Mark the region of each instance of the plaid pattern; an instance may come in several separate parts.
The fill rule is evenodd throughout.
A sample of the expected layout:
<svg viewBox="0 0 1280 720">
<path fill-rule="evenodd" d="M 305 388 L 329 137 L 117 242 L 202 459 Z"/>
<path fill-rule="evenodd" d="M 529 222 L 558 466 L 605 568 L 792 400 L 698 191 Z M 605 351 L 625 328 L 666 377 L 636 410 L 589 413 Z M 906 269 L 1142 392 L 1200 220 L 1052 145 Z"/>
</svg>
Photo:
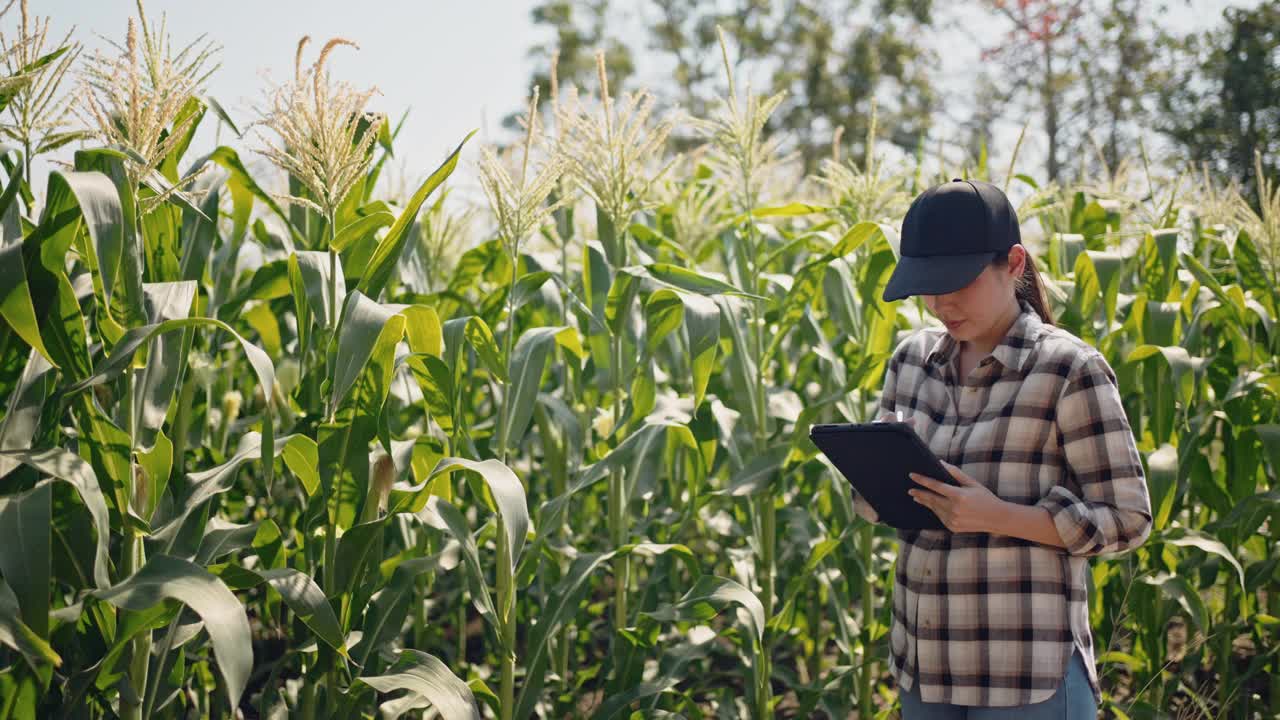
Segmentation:
<svg viewBox="0 0 1280 720">
<path fill-rule="evenodd" d="M 1017 706 L 1049 699 L 1065 674 L 1074 648 L 1081 650 L 1096 698 L 1099 693 L 1088 614 L 1086 576 L 1089 556 L 1122 551 L 1142 544 L 1151 529 L 1150 505 L 1142 466 L 1112 370 L 1100 353 L 1068 332 L 1042 323 L 1029 305 L 1025 305 L 1003 342 L 963 380 L 957 378 L 953 362 L 960 345 L 939 327 L 920 330 L 901 343 L 890 360 L 880 406 L 882 414 L 901 410 L 935 454 L 968 472 L 1004 500 L 1048 509 L 1067 550 L 1010 537 L 932 530 L 900 531 L 890 637 L 891 671 L 901 687 L 908 690 L 918 682 L 923 701 L 975 706 Z"/>
</svg>

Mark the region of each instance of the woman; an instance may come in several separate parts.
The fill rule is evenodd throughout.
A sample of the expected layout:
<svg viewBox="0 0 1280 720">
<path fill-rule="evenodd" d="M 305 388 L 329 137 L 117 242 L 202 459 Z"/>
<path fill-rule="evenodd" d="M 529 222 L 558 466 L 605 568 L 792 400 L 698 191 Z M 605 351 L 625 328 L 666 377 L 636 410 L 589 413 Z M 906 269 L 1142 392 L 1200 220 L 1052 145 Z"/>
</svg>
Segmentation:
<svg viewBox="0 0 1280 720">
<path fill-rule="evenodd" d="M 890 360 L 880 404 L 883 420 L 900 416 L 911 424 L 952 474 L 959 486 L 916 475 L 912 497 L 937 515 L 949 530 L 899 531 L 891 633 L 892 673 L 898 682 L 904 719 L 1095 718 L 1100 695 L 1088 617 L 1086 574 L 1089 556 L 1126 550 L 1142 544 L 1151 529 L 1151 514 L 1142 466 L 1110 366 L 1098 351 L 1052 323 L 1038 273 L 1021 242 L 1016 213 L 1003 193 L 990 183 L 957 180 L 928 189 L 915 199 L 903 222 L 900 259 L 883 293 L 886 302 L 919 295 L 943 326 L 918 330 L 899 345 Z M 858 496 L 858 513 L 875 522 L 875 511 Z"/>
</svg>

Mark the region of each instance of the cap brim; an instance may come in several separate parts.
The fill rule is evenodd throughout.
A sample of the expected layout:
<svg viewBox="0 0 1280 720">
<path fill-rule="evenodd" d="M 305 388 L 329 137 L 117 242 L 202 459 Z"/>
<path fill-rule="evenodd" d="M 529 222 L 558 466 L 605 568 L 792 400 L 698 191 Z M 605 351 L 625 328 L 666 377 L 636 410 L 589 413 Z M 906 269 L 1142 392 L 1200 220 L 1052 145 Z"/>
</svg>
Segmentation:
<svg viewBox="0 0 1280 720">
<path fill-rule="evenodd" d="M 941 295 L 960 290 L 975 280 L 986 266 L 993 261 L 997 254 L 993 251 L 960 255 L 942 255 L 923 257 L 901 256 L 883 292 L 883 299 L 889 302 L 915 295 Z"/>
</svg>

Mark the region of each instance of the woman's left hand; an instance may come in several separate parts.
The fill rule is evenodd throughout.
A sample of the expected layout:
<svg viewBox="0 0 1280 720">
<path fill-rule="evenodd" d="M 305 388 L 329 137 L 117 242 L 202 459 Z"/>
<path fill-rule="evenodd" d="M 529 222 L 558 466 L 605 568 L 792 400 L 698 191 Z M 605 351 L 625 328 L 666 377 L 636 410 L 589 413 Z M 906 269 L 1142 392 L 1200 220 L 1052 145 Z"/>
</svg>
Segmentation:
<svg viewBox="0 0 1280 720">
<path fill-rule="evenodd" d="M 914 473 L 910 474 L 911 479 L 923 487 L 909 490 L 909 494 L 919 503 L 927 507 L 935 513 L 947 528 L 953 532 L 994 532 L 999 525 L 1002 509 L 1006 503 L 971 476 L 951 463 L 941 462 L 960 486 L 953 485 Z"/>
</svg>

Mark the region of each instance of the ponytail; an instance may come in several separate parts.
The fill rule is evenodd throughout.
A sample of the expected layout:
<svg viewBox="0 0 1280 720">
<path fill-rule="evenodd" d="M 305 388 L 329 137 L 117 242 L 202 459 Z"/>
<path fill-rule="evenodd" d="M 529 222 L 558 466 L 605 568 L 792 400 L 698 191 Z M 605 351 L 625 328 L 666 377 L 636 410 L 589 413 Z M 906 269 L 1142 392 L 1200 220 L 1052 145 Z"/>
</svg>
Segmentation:
<svg viewBox="0 0 1280 720">
<path fill-rule="evenodd" d="M 1055 325 L 1048 303 L 1043 281 L 1033 259 L 1030 252 L 1026 252 L 1024 270 L 1016 285 L 1016 297 L 1020 304 L 1024 302 L 1030 305 L 1044 324 Z M 1008 252 L 1006 251 L 995 258 L 994 263 L 1003 266 L 1008 264 Z"/>
</svg>

